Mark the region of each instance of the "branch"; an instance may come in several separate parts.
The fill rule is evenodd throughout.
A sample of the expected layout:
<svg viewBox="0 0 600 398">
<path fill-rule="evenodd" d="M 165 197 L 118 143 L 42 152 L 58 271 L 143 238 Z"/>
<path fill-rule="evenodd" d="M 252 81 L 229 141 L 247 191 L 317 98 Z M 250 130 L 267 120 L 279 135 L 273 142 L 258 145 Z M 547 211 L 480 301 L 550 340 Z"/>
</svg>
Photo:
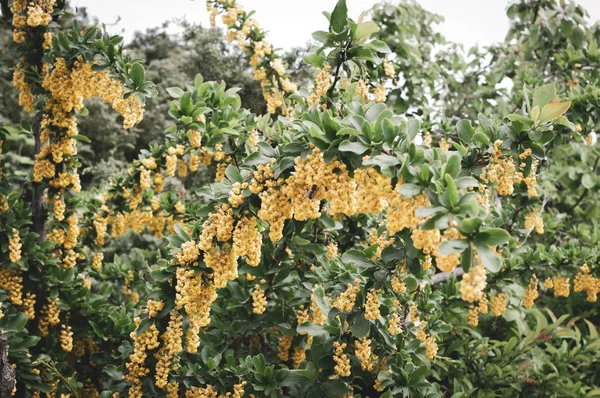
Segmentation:
<svg viewBox="0 0 600 398">
<path fill-rule="evenodd" d="M 457 277 L 461 277 L 465 272 L 463 268 L 461 267 L 457 267 L 451 272 L 442 272 L 434 274 L 431 279 L 432 280 L 432 284 L 436 284 L 445 282 L 451 279 L 452 275 L 454 275 Z"/>
<path fill-rule="evenodd" d="M 11 365 L 8 360 L 8 341 L 5 336 L 1 336 L 0 339 L 0 397 L 8 397 L 12 396 L 12 392 L 14 388 L 16 380 L 16 371 Z"/>
</svg>

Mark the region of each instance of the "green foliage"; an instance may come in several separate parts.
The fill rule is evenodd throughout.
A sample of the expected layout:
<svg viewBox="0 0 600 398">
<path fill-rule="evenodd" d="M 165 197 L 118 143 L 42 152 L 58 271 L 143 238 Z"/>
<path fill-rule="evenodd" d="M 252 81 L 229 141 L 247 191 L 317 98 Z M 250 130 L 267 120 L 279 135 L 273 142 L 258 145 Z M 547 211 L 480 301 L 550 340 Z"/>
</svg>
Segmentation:
<svg viewBox="0 0 600 398">
<path fill-rule="evenodd" d="M 83 193 L 65 193 L 65 207 L 78 216 L 74 266 L 66 266 L 54 235 L 74 227 L 57 219 L 53 196 L 45 203 L 37 195 L 53 186 L 31 179 L 32 158 L 40 149 L 40 125 L 45 103 L 54 100 L 41 84 L 43 77 L 33 65 L 25 74 L 36 96 L 36 111 L 18 127 L 1 127 L 3 177 L 0 181 L 1 334 L 10 340 L 9 361 L 17 367 L 17 393 L 30 397 L 34 391 L 77 396 L 196 396 L 244 389 L 243 396 L 287 397 L 498 396 L 595 396 L 600 394 L 598 315 L 594 292 L 600 292 L 599 271 L 598 149 L 599 31 L 587 22 L 583 8 L 550 0 L 517 2 L 507 9 L 512 22 L 506 42 L 464 55 L 459 47 L 446 42 L 431 26 L 441 19 L 412 2 L 374 5 L 371 21 L 349 19 L 345 0 L 340 0 L 329 17 L 329 28 L 312 35 L 318 43 L 303 59 L 320 70 L 315 88 L 282 95 L 281 115 L 264 115 L 263 93 L 240 60 L 252 57 L 227 46 L 220 31 L 187 27 L 179 41 L 156 29 L 137 36 L 127 57 L 121 38 L 94 27 L 59 29 L 43 62 L 65 58 L 69 69 L 80 58 L 109 73 L 133 96 L 146 105 L 146 119 L 124 139 L 108 133 L 119 128 L 104 104 L 86 101 L 76 145 L 83 151 L 68 159 L 72 167 L 89 167 Z M 43 332 L 50 301 L 60 307 L 60 323 L 74 332 L 74 349 L 66 349 L 58 324 Z M 38 294 L 30 320 L 26 304 L 15 301 L 16 287 Z M 251 13 L 226 7 L 240 18 L 228 24 L 230 31 L 244 29 Z M 245 37 L 252 52 L 265 36 L 253 25 Z M 261 248 L 254 263 L 249 252 L 237 254 L 241 242 Z M 387 103 L 372 101 L 371 91 L 388 87 Z M 561 278 L 575 279 L 572 295 L 561 293 Z M 34 60 L 33 42 L 12 49 Z M 142 188 L 144 178 L 167 175 L 164 192 L 155 179 Z M 289 75 L 301 82 L 313 73 L 305 67 Z M 205 163 L 196 177 L 187 175 L 188 164 Z M 277 220 L 282 222 L 281 239 L 273 238 Z M 245 217 L 255 223 L 239 234 Z M 266 76 L 282 75 L 272 64 Z M 17 234 L 20 258 L 13 262 Z M 329 85 L 319 92 L 319 81 L 326 78 Z M 42 27 L 27 32 L 39 38 Z M 95 262 L 101 252 L 105 260 L 101 267 Z M 582 289 L 583 278 L 596 281 Z M 360 179 L 372 172 L 369 185 Z M 64 18 L 59 6 L 53 17 Z M 106 186 L 94 187 L 101 177 Z"/>
</svg>

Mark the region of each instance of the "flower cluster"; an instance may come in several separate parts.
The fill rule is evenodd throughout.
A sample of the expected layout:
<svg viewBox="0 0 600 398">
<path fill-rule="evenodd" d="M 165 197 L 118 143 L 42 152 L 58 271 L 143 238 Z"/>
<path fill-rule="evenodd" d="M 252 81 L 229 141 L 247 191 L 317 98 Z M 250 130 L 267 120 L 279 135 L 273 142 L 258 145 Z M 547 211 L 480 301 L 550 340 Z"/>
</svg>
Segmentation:
<svg viewBox="0 0 600 398">
<path fill-rule="evenodd" d="M 333 306 L 337 308 L 340 312 L 345 313 L 351 312 L 354 307 L 357 295 L 360 291 L 360 283 L 358 279 L 354 281 L 354 284 L 348 283 L 347 285 L 347 289 L 334 301 Z"/>
<path fill-rule="evenodd" d="M 499 293 L 499 294 L 491 298 L 490 303 L 491 311 L 493 315 L 497 317 L 501 315 L 506 311 L 507 305 L 507 299 L 506 294 L 502 293 Z"/>
<path fill-rule="evenodd" d="M 229 42 L 236 40 L 241 49 L 250 54 L 250 64 L 254 71 L 254 79 L 260 82 L 263 92 L 263 96 L 267 104 L 267 112 L 276 113 L 279 107 L 284 115 L 293 112 L 293 108 L 287 109 L 285 102 L 285 96 L 296 91 L 296 87 L 289 79 L 281 58 L 273 51 L 273 47 L 265 38 L 265 32 L 242 8 L 227 1 L 207 0 L 207 9 L 211 16 L 211 25 L 215 24 L 217 15 L 222 14 L 222 21 L 228 28 L 228 38 Z"/>
<path fill-rule="evenodd" d="M 266 310 L 267 301 L 265 296 L 264 291 L 259 284 L 256 284 L 253 291 L 252 296 L 252 300 L 253 312 L 258 315 L 263 314 Z"/>
<path fill-rule="evenodd" d="M 344 343 L 340 344 L 339 340 L 333 343 L 333 347 L 335 350 L 334 357 L 333 357 L 335 364 L 334 369 L 338 377 L 347 377 L 351 375 L 350 358 L 344 352 L 348 344 Z"/>
<path fill-rule="evenodd" d="M 366 337 L 354 341 L 355 349 L 355 354 L 360 361 L 362 370 L 367 371 L 373 371 L 374 365 L 378 358 L 375 354 L 372 353 L 371 344 L 371 340 Z"/>
<path fill-rule="evenodd" d="M 573 288 L 574 292 L 578 292 L 587 291 L 587 300 L 590 302 L 596 302 L 598 293 L 600 292 L 600 279 L 596 278 L 591 275 L 591 270 L 587 264 L 583 264 L 580 268 L 579 273 L 575 277 L 573 283 Z"/>
<path fill-rule="evenodd" d="M 12 228 L 12 234 L 9 240 L 9 258 L 12 263 L 16 263 L 21 260 L 22 252 L 21 253 L 22 244 L 20 240 L 19 230 Z"/>
<path fill-rule="evenodd" d="M 530 279 L 527 290 L 525 291 L 524 300 L 524 304 L 525 308 L 530 308 L 532 307 L 534 302 L 538 297 L 538 280 L 536 275 L 534 274 Z"/>
<path fill-rule="evenodd" d="M 372 290 L 367 293 L 366 297 L 366 301 L 364 307 L 365 315 L 365 319 L 373 321 L 377 320 L 381 316 L 379 306 L 380 306 L 379 301 L 379 290 Z"/>
<path fill-rule="evenodd" d="M 462 300 L 472 303 L 479 300 L 483 297 L 483 291 L 487 285 L 486 278 L 486 270 L 482 264 L 478 264 L 471 267 L 467 273 L 463 275 L 460 285 L 460 291 Z"/>
</svg>

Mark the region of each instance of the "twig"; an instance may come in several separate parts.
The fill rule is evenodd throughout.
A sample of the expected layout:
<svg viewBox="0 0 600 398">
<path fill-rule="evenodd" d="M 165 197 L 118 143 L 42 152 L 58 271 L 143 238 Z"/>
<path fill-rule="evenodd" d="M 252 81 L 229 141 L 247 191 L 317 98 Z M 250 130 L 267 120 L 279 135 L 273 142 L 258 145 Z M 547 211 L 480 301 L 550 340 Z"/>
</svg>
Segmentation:
<svg viewBox="0 0 600 398">
<path fill-rule="evenodd" d="M 540 211 L 539 211 L 537 216 L 538 218 L 541 217 L 541 213 L 542 214 L 546 204 L 547 204 L 548 197 L 545 194 L 544 197 Z M 527 233 L 523 240 L 518 246 L 520 247 L 525 244 L 527 240 L 534 228 L 534 225 Z"/>
<path fill-rule="evenodd" d="M 442 283 L 451 279 L 452 275 L 454 275 L 457 277 L 461 277 L 465 272 L 463 268 L 461 267 L 457 267 L 451 272 L 442 272 L 434 274 L 431 278 L 432 282 L 432 284 L 435 284 Z"/>
</svg>

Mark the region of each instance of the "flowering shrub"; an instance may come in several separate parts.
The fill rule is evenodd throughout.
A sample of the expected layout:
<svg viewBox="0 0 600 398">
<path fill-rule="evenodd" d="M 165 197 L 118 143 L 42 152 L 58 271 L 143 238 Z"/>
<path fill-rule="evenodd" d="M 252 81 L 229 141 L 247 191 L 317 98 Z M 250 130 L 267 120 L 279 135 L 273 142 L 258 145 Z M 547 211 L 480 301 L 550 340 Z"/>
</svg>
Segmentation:
<svg viewBox="0 0 600 398">
<path fill-rule="evenodd" d="M 598 93 L 598 29 L 587 27 L 580 7 L 561 9 L 552 1 L 514 3 L 507 11 L 515 22 L 507 48 L 489 50 L 498 56 L 485 68 L 469 68 L 457 52 L 455 65 L 435 73 L 434 57 L 446 58 L 451 50 L 424 51 L 425 58 L 406 57 L 420 31 L 414 21 L 438 21 L 413 3 L 374 6 L 372 20 L 349 18 L 344 0 L 328 15 L 329 29 L 312 35 L 317 43 L 304 60 L 317 69 L 313 88 L 296 87 L 259 24 L 235 0 L 207 1 L 211 21 L 222 20 L 230 38 L 246 52 L 267 105 L 267 115 L 256 115 L 243 108 L 236 89 L 198 77 L 186 88 L 169 88 L 171 124 L 162 143 L 154 143 L 105 187 L 82 193 L 78 172 L 77 141 L 94 140 L 77 132 L 77 119 L 86 115 L 85 98 L 99 97 L 123 117 L 123 127 L 129 129 L 143 118 L 145 100 L 157 94 L 139 61 L 126 57 L 119 37 L 76 24 L 67 32 L 54 31 L 52 20 L 63 17 L 62 2 L 2 3 L 14 29 L 14 51 L 23 56 L 13 75 L 23 108 L 34 115 L 35 124 L 20 127 L 36 141 L 36 155 L 26 193 L 20 194 L 11 176 L 1 179 L 1 334 L 9 340 L 10 393 L 25 396 L 137 397 L 426 396 L 485 394 L 598 395 L 596 367 L 600 348 L 597 332 L 598 253 L 595 134 Z M 445 81 L 470 73 L 494 83 L 505 66 L 518 60 L 524 65 L 510 94 L 500 87 L 475 88 L 465 96 L 437 97 Z M 151 250 L 105 256 L 107 241 L 117 245 L 130 234 L 152 233 L 164 243 Z M 215 168 L 215 182 L 190 193 L 169 191 L 169 183 L 210 166 Z M 556 36 L 555 20 L 547 15 L 560 16 L 569 45 Z M 579 82 L 560 80 L 565 68 L 572 63 Z M 20 130 L 6 127 L 0 130 L 4 140 Z M 427 80 L 430 89 L 419 90 L 414 77 Z M 529 28 L 539 44 L 517 34 Z M 489 99 L 513 108 L 503 114 Z M 412 24 L 399 24 L 409 13 Z M 443 108 L 428 103 L 447 100 Z M 550 72 L 537 76 L 541 66 Z"/>
</svg>

